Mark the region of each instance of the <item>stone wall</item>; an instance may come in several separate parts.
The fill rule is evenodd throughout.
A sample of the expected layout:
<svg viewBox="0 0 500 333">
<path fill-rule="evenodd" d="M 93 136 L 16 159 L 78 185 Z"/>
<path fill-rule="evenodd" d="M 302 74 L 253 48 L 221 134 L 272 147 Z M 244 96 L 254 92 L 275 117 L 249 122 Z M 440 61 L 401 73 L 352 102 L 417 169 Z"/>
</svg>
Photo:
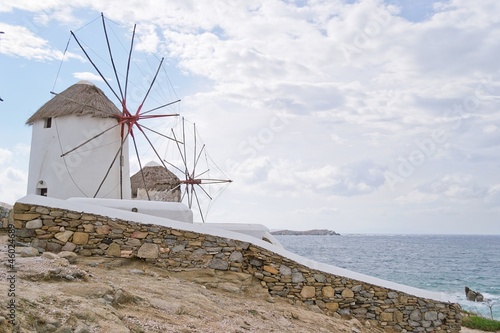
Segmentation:
<svg viewBox="0 0 500 333">
<path fill-rule="evenodd" d="M 57 252 L 63 250 L 72 251 L 85 256 L 138 257 L 167 269 L 211 268 L 216 270 L 240 272 L 250 274 L 269 290 L 270 295 L 284 297 L 295 303 L 316 306 L 326 314 L 348 318 L 355 317 L 362 321 L 369 321 L 373 325 L 386 327 L 388 331 L 409 332 L 460 332 L 460 307 L 456 304 L 421 298 L 399 291 L 386 288 L 313 269 L 288 258 L 248 242 L 150 224 L 145 224 L 84 213 L 28 204 L 17 203 L 14 207 L 14 221 L 18 241 L 30 243 L 41 251 Z"/>
<path fill-rule="evenodd" d="M 0 228 L 7 228 L 8 224 L 12 221 L 12 211 L 11 207 L 5 204 L 0 203 Z"/>
</svg>

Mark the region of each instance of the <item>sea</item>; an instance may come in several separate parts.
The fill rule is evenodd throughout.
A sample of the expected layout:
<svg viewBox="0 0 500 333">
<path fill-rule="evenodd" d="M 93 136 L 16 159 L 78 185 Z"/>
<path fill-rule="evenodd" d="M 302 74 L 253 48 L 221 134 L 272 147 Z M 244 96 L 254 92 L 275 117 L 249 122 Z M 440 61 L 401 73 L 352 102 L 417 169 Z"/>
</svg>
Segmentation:
<svg viewBox="0 0 500 333">
<path fill-rule="evenodd" d="M 459 303 L 463 309 L 474 312 L 489 318 L 500 320 L 500 235 L 386 235 L 346 234 L 339 236 L 275 236 L 287 250 L 310 259 L 390 281 L 431 291 L 445 293 L 452 302 Z M 465 286 L 481 293 L 488 302 L 481 303 L 468 301 L 465 294 Z"/>
</svg>

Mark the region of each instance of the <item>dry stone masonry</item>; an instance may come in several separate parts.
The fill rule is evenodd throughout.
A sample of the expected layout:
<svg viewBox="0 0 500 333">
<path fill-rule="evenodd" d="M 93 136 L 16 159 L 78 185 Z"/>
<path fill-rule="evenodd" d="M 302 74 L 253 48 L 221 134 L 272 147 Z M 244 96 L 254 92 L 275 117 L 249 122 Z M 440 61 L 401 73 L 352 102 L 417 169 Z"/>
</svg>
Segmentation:
<svg viewBox="0 0 500 333">
<path fill-rule="evenodd" d="M 9 223 L 12 219 L 12 207 L 6 204 L 0 203 L 0 228 L 7 228 Z"/>
<path fill-rule="evenodd" d="M 267 289 L 270 295 L 284 297 L 294 303 L 316 306 L 326 314 L 348 318 L 355 317 L 370 324 L 385 327 L 388 331 L 407 332 L 459 332 L 461 319 L 459 305 L 420 298 L 398 291 L 389 289 L 312 269 L 268 250 L 247 242 L 149 224 L 144 224 L 95 215 L 28 204 L 17 203 L 14 207 L 14 221 L 18 241 L 29 243 L 40 251 L 71 251 L 83 256 L 137 257 L 166 269 L 191 269 L 195 268 L 237 272 L 251 276 Z"/>
</svg>

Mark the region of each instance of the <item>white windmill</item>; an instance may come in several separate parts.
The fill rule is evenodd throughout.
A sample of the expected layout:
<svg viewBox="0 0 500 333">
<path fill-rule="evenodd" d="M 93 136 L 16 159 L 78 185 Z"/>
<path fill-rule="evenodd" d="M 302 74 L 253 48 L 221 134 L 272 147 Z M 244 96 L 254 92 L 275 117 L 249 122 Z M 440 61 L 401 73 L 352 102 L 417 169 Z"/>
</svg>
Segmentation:
<svg viewBox="0 0 500 333">
<path fill-rule="evenodd" d="M 121 128 L 117 119 L 121 114 L 117 107 L 107 98 L 101 90 L 90 82 L 80 81 L 65 90 L 47 102 L 26 121 L 32 126 L 32 137 L 27 194 L 38 194 L 63 199 L 74 197 L 92 197 L 122 199 L 130 199 L 129 159 L 127 139 L 122 140 Z M 104 164 L 110 168 L 103 168 Z"/>
<path fill-rule="evenodd" d="M 85 66 L 91 65 L 108 90 L 108 94 L 116 97 L 119 107 L 115 106 L 98 87 L 89 82 L 82 81 L 64 90 L 40 108 L 26 123 L 33 125 L 33 134 L 30 159 L 28 194 L 36 194 L 62 199 L 91 198 L 119 199 L 123 201 L 112 205 L 151 205 L 142 203 L 125 203 L 123 199 L 131 199 L 131 188 L 128 145 L 129 140 L 140 170 L 134 180 L 136 188 L 144 188 L 147 200 L 156 200 L 150 194 L 139 150 L 145 148 L 137 142 L 140 137 L 151 152 L 159 167 L 168 172 L 167 165 L 181 173 L 181 179 L 171 190 L 179 193 L 184 186 L 182 199 L 186 198 L 189 209 L 197 207 L 203 223 L 205 219 L 196 190 L 201 190 L 210 202 L 220 191 L 213 193 L 206 188 L 212 185 L 228 184 L 232 181 L 211 176 L 212 169 L 199 166 L 203 156 L 206 160 L 206 147 L 198 148 L 195 129 L 194 150 L 188 158 L 184 130 L 184 118 L 182 122 L 182 132 L 177 136 L 172 128 L 172 137 L 163 134 L 164 130 L 144 125 L 145 120 L 160 122 L 167 117 L 176 117 L 178 113 L 164 113 L 160 111 L 179 103 L 179 99 L 171 101 L 163 90 L 170 80 L 161 76 L 165 71 L 163 57 L 154 68 L 149 61 L 135 63 L 133 55 L 135 35 L 135 24 L 129 49 L 125 49 L 127 57 L 116 59 L 108 34 L 107 22 L 101 13 L 105 44 L 94 48 L 71 32 L 70 41 L 74 40 L 87 59 Z M 181 167 L 167 161 L 155 145 L 156 140 L 151 136 L 173 142 L 180 157 Z M 140 85 L 130 82 L 131 71 L 139 74 L 145 84 Z M 97 53 L 103 46 L 107 49 L 108 56 L 91 57 L 90 53 Z M 125 61 L 126 72 L 118 71 L 117 63 Z M 89 38 L 91 42 L 99 39 L 92 33 Z M 144 68 L 146 63 L 150 66 L 151 72 Z M 113 70 L 105 74 L 104 69 Z M 92 200 L 87 202 L 103 202 Z"/>
</svg>

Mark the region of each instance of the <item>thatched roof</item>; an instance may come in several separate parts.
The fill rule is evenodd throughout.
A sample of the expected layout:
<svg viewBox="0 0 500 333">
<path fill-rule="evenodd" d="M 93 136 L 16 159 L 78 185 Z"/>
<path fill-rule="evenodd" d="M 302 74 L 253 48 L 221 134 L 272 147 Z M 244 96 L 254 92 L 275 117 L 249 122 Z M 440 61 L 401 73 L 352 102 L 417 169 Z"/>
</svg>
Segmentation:
<svg viewBox="0 0 500 333">
<path fill-rule="evenodd" d="M 27 120 L 26 124 L 32 124 L 37 121 L 52 117 L 58 117 L 70 115 L 89 115 L 95 117 L 107 118 L 122 114 L 119 110 L 105 95 L 100 89 L 90 82 L 84 81 L 79 81 L 54 97 L 45 104 Z"/>
<path fill-rule="evenodd" d="M 173 173 L 167 169 L 160 165 L 156 163 L 150 163 L 143 167 L 144 178 L 146 183 L 146 189 L 149 191 L 163 191 L 170 190 L 179 185 L 180 181 L 178 177 Z M 145 188 L 143 179 L 140 170 L 130 178 L 131 182 L 132 193 L 132 197 L 136 197 L 138 188 Z"/>
</svg>

